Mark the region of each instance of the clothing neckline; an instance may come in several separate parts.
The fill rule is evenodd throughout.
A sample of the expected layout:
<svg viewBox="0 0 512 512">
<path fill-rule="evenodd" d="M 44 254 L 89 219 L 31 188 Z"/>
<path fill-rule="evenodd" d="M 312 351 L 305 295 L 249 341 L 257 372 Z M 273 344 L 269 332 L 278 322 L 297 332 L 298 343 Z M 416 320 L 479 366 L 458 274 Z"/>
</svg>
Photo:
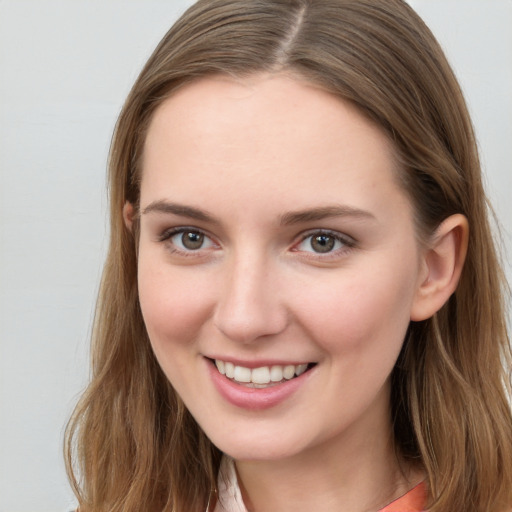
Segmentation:
<svg viewBox="0 0 512 512">
<path fill-rule="evenodd" d="M 427 496 L 426 482 L 422 481 L 402 496 L 390 503 L 378 512 L 423 512 L 425 507 Z"/>
<path fill-rule="evenodd" d="M 213 512 L 248 512 L 243 500 L 238 482 L 234 461 L 229 457 L 225 456 L 222 458 L 218 480 L 218 490 L 217 501 Z M 377 512 L 423 512 L 426 503 L 427 493 L 425 482 L 421 482 L 414 487 L 409 491 Z"/>
</svg>

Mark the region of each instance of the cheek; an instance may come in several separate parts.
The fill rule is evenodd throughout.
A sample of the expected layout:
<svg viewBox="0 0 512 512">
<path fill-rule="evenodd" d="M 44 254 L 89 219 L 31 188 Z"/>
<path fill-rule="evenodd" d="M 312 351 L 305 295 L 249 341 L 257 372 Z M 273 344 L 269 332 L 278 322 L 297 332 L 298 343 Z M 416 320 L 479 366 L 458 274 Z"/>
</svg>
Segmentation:
<svg viewBox="0 0 512 512">
<path fill-rule="evenodd" d="M 199 273 L 194 271 L 186 272 L 172 272 L 170 267 L 159 267 L 142 258 L 139 261 L 138 278 L 139 298 L 144 321 L 153 347 L 169 343 L 186 344 L 188 340 L 193 339 L 201 328 L 209 314 L 211 301 L 209 290 L 213 290 Z"/>
<path fill-rule="evenodd" d="M 301 322 L 307 331 L 313 334 L 318 344 L 331 353 L 352 353 L 367 357 L 366 349 L 370 349 L 376 354 L 397 354 L 403 342 L 410 319 L 410 313 L 414 291 L 413 273 L 404 268 L 388 268 L 384 271 L 370 270 L 366 267 L 364 272 L 349 271 L 345 274 L 341 273 L 327 282 L 316 282 L 314 289 L 309 285 L 307 294 L 300 290 L 296 290 L 296 296 L 300 296 Z"/>
</svg>

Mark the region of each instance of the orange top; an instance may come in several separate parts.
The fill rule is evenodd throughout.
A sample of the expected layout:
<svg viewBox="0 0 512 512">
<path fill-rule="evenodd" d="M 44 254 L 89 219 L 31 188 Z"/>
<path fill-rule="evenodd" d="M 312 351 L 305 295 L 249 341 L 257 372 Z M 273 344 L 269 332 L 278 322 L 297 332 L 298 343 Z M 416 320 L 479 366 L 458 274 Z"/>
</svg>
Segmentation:
<svg viewBox="0 0 512 512">
<path fill-rule="evenodd" d="M 422 482 L 400 498 L 394 501 L 384 508 L 378 512 L 423 512 L 426 502 L 427 495 L 425 482 Z"/>
<path fill-rule="evenodd" d="M 213 512 L 248 512 L 243 500 L 236 473 L 234 461 L 229 456 L 224 456 L 221 461 L 218 482 L 218 492 L 217 499 L 212 503 L 213 507 Z M 425 507 L 427 495 L 426 489 L 426 485 L 423 481 L 404 495 L 383 508 L 378 512 L 425 512 Z M 210 512 L 212 509 L 209 502 L 205 512 Z"/>
</svg>

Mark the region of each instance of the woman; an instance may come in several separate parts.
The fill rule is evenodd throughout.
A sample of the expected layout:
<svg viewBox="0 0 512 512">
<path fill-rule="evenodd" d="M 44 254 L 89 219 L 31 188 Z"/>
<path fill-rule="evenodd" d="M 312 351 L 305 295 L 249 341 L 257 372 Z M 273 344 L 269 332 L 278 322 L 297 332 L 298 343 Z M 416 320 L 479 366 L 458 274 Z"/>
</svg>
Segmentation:
<svg viewBox="0 0 512 512">
<path fill-rule="evenodd" d="M 507 397 L 510 350 L 504 317 L 504 283 L 491 237 L 474 136 L 462 94 L 439 46 L 417 15 L 401 0 L 215 0 L 196 3 L 164 37 L 138 78 L 121 113 L 112 144 L 110 165 L 111 243 L 98 304 L 93 347 L 93 379 L 76 410 L 68 431 L 68 464 L 82 512 L 110 510 L 239 511 L 295 510 L 380 511 L 405 510 L 504 512 L 512 508 L 512 419 Z M 72 476 L 73 439 L 81 483 Z"/>
</svg>

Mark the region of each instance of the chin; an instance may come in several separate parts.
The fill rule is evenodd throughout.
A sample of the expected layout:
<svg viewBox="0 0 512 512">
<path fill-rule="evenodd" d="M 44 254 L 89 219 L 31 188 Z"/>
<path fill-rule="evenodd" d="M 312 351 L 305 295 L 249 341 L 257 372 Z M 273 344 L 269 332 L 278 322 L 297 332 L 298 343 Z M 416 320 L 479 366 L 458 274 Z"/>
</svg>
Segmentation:
<svg viewBox="0 0 512 512">
<path fill-rule="evenodd" d="M 215 438 L 209 437 L 217 448 L 227 455 L 236 460 L 255 461 L 274 461 L 288 458 L 298 454 L 303 448 L 297 441 L 289 438 L 283 439 L 282 435 L 274 433 L 266 437 L 251 437 L 243 436 L 237 439 L 231 438 L 227 439 L 223 437 L 216 442 Z"/>
</svg>

